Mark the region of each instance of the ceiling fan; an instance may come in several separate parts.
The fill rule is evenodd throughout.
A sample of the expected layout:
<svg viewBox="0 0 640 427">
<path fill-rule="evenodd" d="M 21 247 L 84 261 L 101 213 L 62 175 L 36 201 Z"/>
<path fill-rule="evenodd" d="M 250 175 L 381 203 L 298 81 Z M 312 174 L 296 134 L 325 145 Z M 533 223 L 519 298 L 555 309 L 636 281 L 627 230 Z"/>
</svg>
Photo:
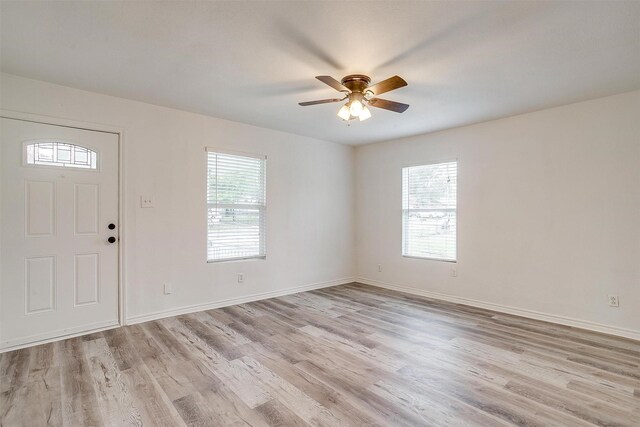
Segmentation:
<svg viewBox="0 0 640 427">
<path fill-rule="evenodd" d="M 371 113 L 367 105 L 392 111 L 402 113 L 408 109 L 409 105 L 402 103 L 381 99 L 374 96 L 403 87 L 407 86 L 407 82 L 397 75 L 370 86 L 371 79 L 368 76 L 355 74 L 346 76 L 340 82 L 330 76 L 318 76 L 315 78 L 346 95 L 341 98 L 335 98 L 304 102 L 299 103 L 300 106 L 306 106 L 344 101 L 348 99 L 347 103 L 340 109 L 337 115 L 343 120 L 348 121 L 358 118 L 361 122 L 371 117 Z"/>
</svg>

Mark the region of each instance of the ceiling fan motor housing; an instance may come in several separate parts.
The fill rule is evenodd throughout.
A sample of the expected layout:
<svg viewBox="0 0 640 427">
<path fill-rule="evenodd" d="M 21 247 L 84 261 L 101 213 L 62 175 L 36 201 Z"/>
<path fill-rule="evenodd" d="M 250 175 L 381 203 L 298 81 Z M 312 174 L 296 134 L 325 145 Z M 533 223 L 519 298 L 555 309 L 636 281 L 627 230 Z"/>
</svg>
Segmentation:
<svg viewBox="0 0 640 427">
<path fill-rule="evenodd" d="M 368 76 L 355 74 L 356 75 L 350 75 L 346 76 L 342 79 L 341 83 L 346 87 L 352 92 L 360 93 L 364 93 L 369 84 L 370 84 L 371 80 Z"/>
</svg>

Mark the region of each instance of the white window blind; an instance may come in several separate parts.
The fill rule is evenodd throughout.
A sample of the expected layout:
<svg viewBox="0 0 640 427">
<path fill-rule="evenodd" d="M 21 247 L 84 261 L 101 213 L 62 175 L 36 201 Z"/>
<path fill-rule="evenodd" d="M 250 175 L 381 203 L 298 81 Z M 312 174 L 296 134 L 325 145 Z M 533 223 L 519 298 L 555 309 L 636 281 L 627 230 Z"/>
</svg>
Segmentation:
<svg viewBox="0 0 640 427">
<path fill-rule="evenodd" d="M 208 162 L 207 177 L 207 261 L 214 261 L 266 257 L 265 247 L 266 171 L 266 158 L 262 156 L 249 156 L 219 152 L 207 149 Z"/>
<path fill-rule="evenodd" d="M 402 174 L 403 186 L 402 208 L 403 212 L 403 255 L 407 256 L 452 261 L 456 260 L 457 191 L 457 161 L 403 168 Z"/>
</svg>

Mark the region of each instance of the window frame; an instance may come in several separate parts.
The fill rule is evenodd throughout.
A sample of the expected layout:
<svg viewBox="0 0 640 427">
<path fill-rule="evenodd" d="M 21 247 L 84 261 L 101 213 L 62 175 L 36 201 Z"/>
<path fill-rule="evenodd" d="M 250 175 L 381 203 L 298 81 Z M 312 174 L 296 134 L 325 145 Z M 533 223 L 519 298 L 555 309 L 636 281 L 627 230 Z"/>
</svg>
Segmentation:
<svg viewBox="0 0 640 427">
<path fill-rule="evenodd" d="M 262 215 L 262 223 L 264 228 L 260 234 L 263 239 L 260 246 L 263 248 L 263 254 L 252 256 L 247 256 L 217 259 L 209 259 L 208 219 L 209 204 L 207 195 L 208 189 L 208 177 L 205 177 L 205 228 L 206 232 L 205 245 L 205 256 L 207 264 L 242 261 L 259 260 L 265 260 L 267 256 L 267 176 L 267 167 L 268 169 L 267 155 L 259 154 L 255 153 L 232 150 L 209 146 L 205 146 L 205 174 L 207 176 L 209 152 L 223 154 L 246 157 L 258 159 L 264 161 L 264 175 L 263 179 L 264 189 L 264 206 L 258 208 Z M 242 208 L 256 208 L 258 205 L 226 204 L 219 204 L 219 206 L 234 206 Z"/>
<path fill-rule="evenodd" d="M 431 160 L 402 165 L 400 169 L 400 218 L 401 240 L 400 244 L 401 248 L 401 256 L 404 258 L 443 262 L 455 264 L 459 262 L 459 235 L 458 231 L 459 217 L 459 208 L 458 204 L 459 196 L 459 188 L 458 181 L 460 165 L 460 159 L 456 157 L 457 158 L 446 158 L 435 160 Z M 403 189 L 403 173 L 404 169 L 415 167 L 436 165 L 446 163 L 452 163 L 456 162 L 456 191 L 455 230 L 456 228 L 455 240 L 456 248 L 455 259 L 451 259 L 435 257 L 428 257 L 413 255 L 409 255 L 405 254 L 405 239 L 404 216 L 404 211 L 403 200 L 404 196 Z"/>
</svg>

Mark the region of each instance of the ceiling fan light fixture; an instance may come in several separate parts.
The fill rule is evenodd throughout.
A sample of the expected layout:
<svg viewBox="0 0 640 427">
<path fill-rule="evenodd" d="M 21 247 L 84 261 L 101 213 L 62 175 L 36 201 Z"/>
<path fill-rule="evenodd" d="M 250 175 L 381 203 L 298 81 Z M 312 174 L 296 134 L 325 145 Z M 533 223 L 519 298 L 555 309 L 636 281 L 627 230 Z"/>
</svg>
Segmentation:
<svg viewBox="0 0 640 427">
<path fill-rule="evenodd" d="M 362 102 L 358 99 L 353 99 L 350 104 L 350 111 L 351 115 L 355 117 L 359 117 L 363 110 L 363 106 Z"/>
<path fill-rule="evenodd" d="M 346 121 L 350 119 L 351 116 L 349 104 L 348 102 L 347 104 L 343 105 L 341 109 L 339 110 L 337 114 L 341 119 Z"/>
<path fill-rule="evenodd" d="M 367 106 L 363 106 L 362 110 L 359 116 L 358 117 L 360 121 L 363 121 L 368 119 L 371 117 L 371 113 L 368 107 Z"/>
<path fill-rule="evenodd" d="M 359 92 L 352 92 L 349 97 L 350 101 L 349 106 L 351 115 L 355 117 L 359 117 L 363 110 L 363 102 L 364 96 Z"/>
</svg>

